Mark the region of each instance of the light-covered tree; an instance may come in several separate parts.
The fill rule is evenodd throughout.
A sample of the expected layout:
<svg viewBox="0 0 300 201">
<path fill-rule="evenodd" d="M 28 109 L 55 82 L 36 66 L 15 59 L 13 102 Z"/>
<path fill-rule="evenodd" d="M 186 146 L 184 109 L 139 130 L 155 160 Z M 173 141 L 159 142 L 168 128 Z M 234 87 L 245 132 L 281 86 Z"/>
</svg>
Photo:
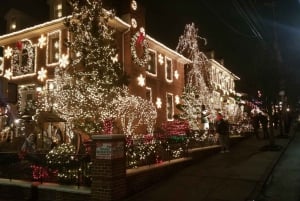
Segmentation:
<svg viewBox="0 0 300 201">
<path fill-rule="evenodd" d="M 108 25 L 109 20 L 113 19 L 114 15 L 113 11 L 108 11 L 103 9 L 101 0 L 70 0 L 70 4 L 73 9 L 72 15 L 65 20 L 65 25 L 70 33 L 70 41 L 65 42 L 70 51 L 70 55 L 62 55 L 60 62 L 60 68 L 56 68 L 54 81 L 55 86 L 51 95 L 53 101 L 52 108 L 56 111 L 64 118 L 68 120 L 76 128 L 91 134 L 100 132 L 104 121 L 108 119 L 113 119 L 116 115 L 116 110 L 112 104 L 113 99 L 123 91 L 123 86 L 127 84 L 127 77 L 124 73 L 121 65 L 119 61 L 116 46 L 116 40 L 114 37 L 115 29 Z"/>
<path fill-rule="evenodd" d="M 121 94 L 114 100 L 113 105 L 114 105 L 117 112 L 117 117 L 121 122 L 122 129 L 125 134 L 128 135 L 136 135 L 135 130 L 141 125 L 145 125 L 147 128 L 147 134 L 153 134 L 154 128 L 155 122 L 156 124 L 157 113 L 156 108 L 153 103 L 149 101 L 138 96 L 130 95 L 127 90 L 125 94 L 126 95 Z"/>
<path fill-rule="evenodd" d="M 179 107 L 183 112 L 181 117 L 189 120 L 192 125 L 201 112 L 201 105 L 205 105 L 206 109 L 212 109 L 212 97 L 211 74 L 210 69 L 208 63 L 208 59 L 203 52 L 199 51 L 199 40 L 203 40 L 206 44 L 206 39 L 199 36 L 198 34 L 198 30 L 193 23 L 186 25 L 183 35 L 180 36 L 176 51 L 182 54 L 191 60 L 192 62 L 189 69 L 187 73 L 187 81 L 186 85 L 184 89 L 183 96 L 181 97 L 182 103 Z"/>
</svg>

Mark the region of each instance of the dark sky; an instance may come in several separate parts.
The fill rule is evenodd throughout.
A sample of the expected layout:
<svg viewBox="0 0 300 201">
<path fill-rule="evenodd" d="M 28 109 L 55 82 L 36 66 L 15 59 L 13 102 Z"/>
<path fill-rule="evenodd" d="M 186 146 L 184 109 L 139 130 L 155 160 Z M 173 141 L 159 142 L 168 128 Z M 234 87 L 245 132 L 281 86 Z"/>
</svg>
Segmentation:
<svg viewBox="0 0 300 201">
<path fill-rule="evenodd" d="M 199 30 L 199 36 L 207 38 L 208 45 L 200 44 L 203 52 L 214 50 L 217 60 L 223 59 L 225 67 L 241 78 L 237 83 L 237 89 L 242 92 L 252 94 L 259 89 L 271 96 L 275 96 L 282 87 L 290 97 L 297 97 L 300 90 L 300 56 L 300 13 L 300 0 L 190 0 L 137 0 L 146 6 L 146 32 L 154 38 L 163 43 L 172 49 L 176 48 L 180 36 L 183 33 L 185 25 L 193 22 Z M 25 10 L 35 17 L 43 20 L 48 17 L 46 0 L 1 0 L 0 14 L 5 14 L 9 8 L 14 7 Z M 3 22 L 0 22 L 0 30 L 3 34 L 4 27 Z"/>
</svg>

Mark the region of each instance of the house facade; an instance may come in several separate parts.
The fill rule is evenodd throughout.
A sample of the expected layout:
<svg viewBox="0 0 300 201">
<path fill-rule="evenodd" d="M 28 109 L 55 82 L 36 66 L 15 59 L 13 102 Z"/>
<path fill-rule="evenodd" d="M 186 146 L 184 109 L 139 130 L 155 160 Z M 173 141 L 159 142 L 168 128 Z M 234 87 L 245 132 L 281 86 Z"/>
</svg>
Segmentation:
<svg viewBox="0 0 300 201">
<path fill-rule="evenodd" d="M 69 50 L 64 46 L 64 42 L 70 38 L 70 34 L 64 25 L 64 17 L 69 14 L 70 9 L 64 0 L 48 0 L 50 17 L 49 21 L 24 28 L 22 21 L 18 21 L 15 14 L 18 13 L 18 18 L 21 12 L 9 12 L 6 16 L 8 26 L 7 34 L 0 36 L 0 44 L 3 54 L 0 70 L 0 75 L 3 85 L 7 86 L 3 92 L 9 105 L 15 116 L 23 113 L 28 104 L 38 98 L 37 94 L 37 90 L 49 90 L 53 85 L 54 70 L 69 56 Z M 145 19 L 142 7 L 135 1 L 127 1 L 120 3 L 117 13 L 121 17 L 116 17 L 108 23 L 117 30 L 116 38 L 119 51 L 117 60 L 123 65 L 124 71 L 130 76 L 129 91 L 133 94 L 152 101 L 158 110 L 157 127 L 163 122 L 173 120 L 173 115 L 177 112 L 175 106 L 180 100 L 180 96 L 182 92 L 184 84 L 184 65 L 190 62 L 188 59 L 167 47 L 150 36 L 145 31 Z M 143 35 L 145 37 L 141 44 L 136 45 L 138 38 Z"/>
<path fill-rule="evenodd" d="M 7 24 L 7 34 L 0 36 L 0 44 L 2 51 L 2 55 L 0 65 L 0 75 L 2 86 L 1 91 L 4 97 L 15 117 L 23 113 L 38 96 L 37 90 L 50 90 L 53 86 L 54 70 L 59 67 L 60 63 L 65 61 L 71 52 L 64 46 L 64 42 L 70 38 L 70 34 L 64 25 L 64 18 L 69 15 L 71 9 L 65 0 L 48 0 L 50 21 L 32 25 L 26 21 L 17 20 L 30 18 L 19 16 L 27 14 L 14 10 L 10 11 L 6 16 Z M 182 55 L 164 45 L 147 34 L 147 30 L 145 26 L 145 10 L 136 0 L 125 0 L 123 1 L 103 1 L 105 6 L 116 9 L 116 17 L 109 21 L 109 25 L 113 27 L 117 30 L 116 38 L 119 51 L 117 59 L 123 66 L 124 70 L 130 77 L 129 89 L 131 94 L 137 95 L 150 101 L 155 105 L 158 113 L 156 127 L 159 128 L 163 122 L 172 121 L 174 114 L 179 113 L 175 105 L 179 104 L 185 83 L 185 68 L 191 61 Z M 235 81 L 240 79 L 221 64 L 212 58 L 208 60 L 211 68 L 213 92 L 213 101 L 216 108 L 224 108 L 231 104 L 236 104 L 234 100 L 235 90 Z M 1 113 L 5 113 L 4 109 Z"/>
</svg>

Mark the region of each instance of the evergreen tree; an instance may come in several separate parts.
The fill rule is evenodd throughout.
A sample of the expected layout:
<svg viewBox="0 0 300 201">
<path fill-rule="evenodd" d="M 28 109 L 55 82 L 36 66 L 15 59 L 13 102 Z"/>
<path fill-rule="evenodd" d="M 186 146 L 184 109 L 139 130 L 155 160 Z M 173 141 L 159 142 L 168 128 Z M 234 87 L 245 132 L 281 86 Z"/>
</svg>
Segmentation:
<svg viewBox="0 0 300 201">
<path fill-rule="evenodd" d="M 90 134 L 98 133 L 101 129 L 105 120 L 114 118 L 116 114 L 112 101 L 117 94 L 122 93 L 122 86 L 128 84 L 121 65 L 118 61 L 118 56 L 114 36 L 115 30 L 108 25 L 109 20 L 113 19 L 114 15 L 113 11 L 104 11 L 101 0 L 71 0 L 70 4 L 73 9 L 71 17 L 67 17 L 64 24 L 70 33 L 70 41 L 65 42 L 70 51 L 70 56 L 63 55 L 60 61 L 60 68 L 56 69 L 55 74 L 55 79 L 56 87 L 52 95 L 54 101 L 53 108 L 56 111 L 63 117 L 72 123 L 74 127 Z"/>
</svg>

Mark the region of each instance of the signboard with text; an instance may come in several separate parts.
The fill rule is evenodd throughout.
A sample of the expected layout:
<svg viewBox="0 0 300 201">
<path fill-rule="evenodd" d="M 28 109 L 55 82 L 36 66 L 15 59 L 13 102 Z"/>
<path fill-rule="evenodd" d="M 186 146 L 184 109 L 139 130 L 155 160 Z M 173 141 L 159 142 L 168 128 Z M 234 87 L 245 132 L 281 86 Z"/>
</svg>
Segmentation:
<svg viewBox="0 0 300 201">
<path fill-rule="evenodd" d="M 124 154 L 124 142 L 99 142 L 97 143 L 96 144 L 96 159 L 113 159 L 122 158 Z"/>
</svg>

